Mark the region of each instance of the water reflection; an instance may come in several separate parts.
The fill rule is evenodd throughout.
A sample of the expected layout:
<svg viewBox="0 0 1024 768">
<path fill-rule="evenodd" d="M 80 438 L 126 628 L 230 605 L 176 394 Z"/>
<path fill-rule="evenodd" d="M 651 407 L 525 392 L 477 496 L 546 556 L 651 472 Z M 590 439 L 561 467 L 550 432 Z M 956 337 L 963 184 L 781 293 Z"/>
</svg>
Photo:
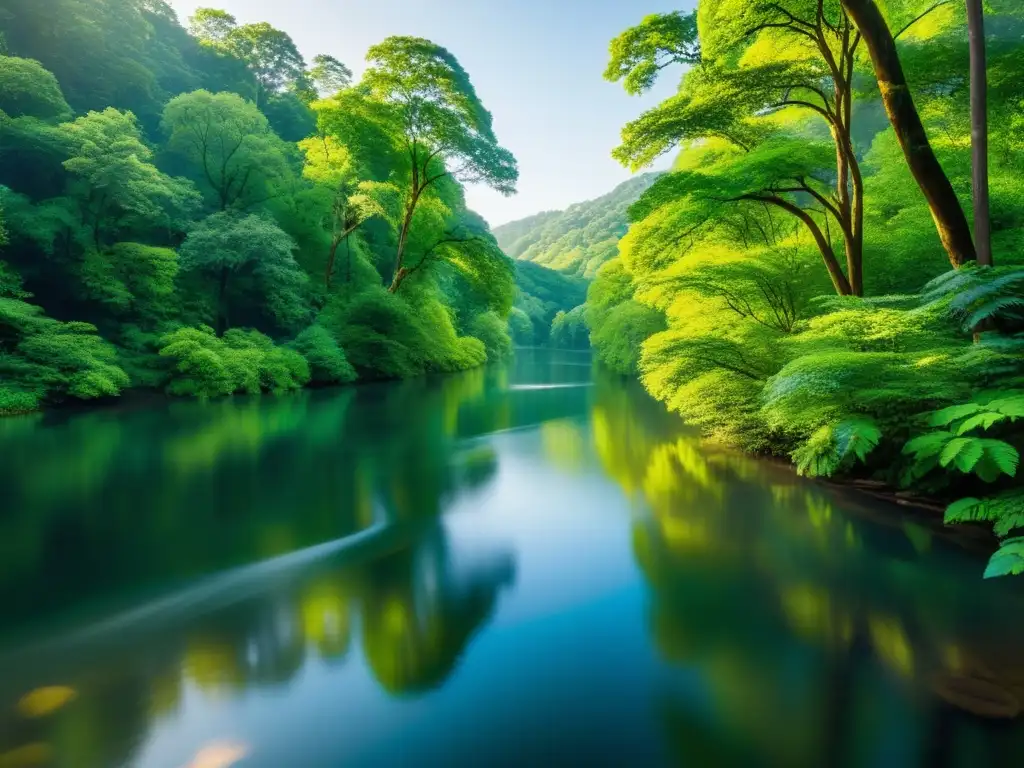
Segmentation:
<svg viewBox="0 0 1024 768">
<path fill-rule="evenodd" d="M 12 500 L 0 513 L 0 599 L 5 610 L 0 655 L 0 766 L 400 764 L 410 756 L 443 765 L 581 763 L 743 766 L 1016 766 L 1024 750 L 1021 727 L 1004 719 L 1024 696 L 1024 602 L 1015 583 L 980 583 L 977 559 L 947 544 L 942 530 L 795 478 L 788 470 L 708 445 L 621 378 L 525 352 L 509 369 L 275 399 L 159 404 L 0 423 L 0 481 Z"/>
<path fill-rule="evenodd" d="M 34 717 L 5 705 L 0 720 L 0 746 L 13 751 L 32 744 L 45 745 L 48 756 L 59 756 L 58 764 L 96 766 L 129 763 L 153 726 L 182 715 L 196 695 L 209 702 L 232 701 L 251 692 L 286 691 L 291 683 L 320 663 L 340 667 L 350 663 L 356 647 L 379 687 L 395 694 L 422 693 L 442 684 L 457 665 L 473 634 L 490 619 L 500 594 L 514 580 L 514 560 L 511 551 L 499 546 L 482 556 L 478 551 L 461 568 L 452 552 L 439 519 L 415 530 L 408 544 L 373 548 L 357 564 L 326 561 L 304 572 L 294 584 L 278 584 L 208 615 L 187 613 L 159 626 L 138 628 L 145 642 L 122 643 L 108 633 L 81 644 L 55 645 L 40 657 L 29 654 L 7 659 L 0 685 L 0 702 L 7 704 L 28 685 L 40 683 L 40 675 L 61 680 L 65 690 L 74 692 L 61 707 Z M 20 765 L 27 758 L 0 749 L 1 765 Z"/>
<path fill-rule="evenodd" d="M 900 535 L 851 513 L 857 502 L 845 498 L 843 514 L 836 507 L 836 497 L 771 465 L 701 443 L 694 435 L 665 435 L 664 420 L 623 409 L 621 388 L 599 388 L 593 419 L 596 446 L 607 473 L 644 501 L 633 521 L 633 552 L 652 590 L 649 617 L 651 635 L 661 657 L 671 665 L 700 673 L 707 698 L 671 686 L 657 695 L 667 731 L 681 764 L 812 766 L 867 765 L 1015 765 L 1024 753 L 1020 729 L 987 728 L 966 712 L 992 717 L 1015 715 L 1024 696 L 1024 607 L 1018 591 L 965 578 L 963 554 L 945 547 L 940 557 L 927 557 L 940 545 L 931 529 L 905 524 Z M 979 759 L 979 738 L 989 752 Z"/>
</svg>

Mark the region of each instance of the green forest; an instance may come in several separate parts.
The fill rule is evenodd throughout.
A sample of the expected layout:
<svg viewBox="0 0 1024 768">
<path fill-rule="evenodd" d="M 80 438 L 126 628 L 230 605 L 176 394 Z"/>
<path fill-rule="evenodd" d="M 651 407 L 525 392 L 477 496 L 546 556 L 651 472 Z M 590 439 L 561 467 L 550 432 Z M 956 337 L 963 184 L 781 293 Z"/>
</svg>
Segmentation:
<svg viewBox="0 0 1024 768">
<path fill-rule="evenodd" d="M 491 229 L 465 202 L 469 184 L 513 195 L 520 174 L 466 72 L 452 53 L 425 38 L 391 37 L 370 48 L 361 78 L 330 52 L 306 60 L 286 31 L 207 8 L 182 21 L 163 0 L 4 0 L 0 69 L 0 416 L 142 391 L 202 399 L 460 371 L 503 360 L 519 345 L 591 349 L 601 365 L 639 379 L 651 394 L 711 438 L 753 453 L 787 458 L 804 476 L 847 478 L 943 502 L 948 523 L 989 523 L 1003 543 L 987 574 L 1024 573 L 1024 496 L 1017 481 L 1024 412 L 1024 5 L 1014 0 L 702 0 L 694 11 L 649 15 L 611 41 L 605 78 L 632 95 L 646 94 L 660 78 L 679 77 L 675 93 L 625 125 L 612 157 L 637 175 L 604 197 Z M 670 171 L 649 171 L 668 155 Z"/>
<path fill-rule="evenodd" d="M 348 66 L 327 53 L 307 63 L 288 34 L 265 23 L 242 24 L 224 11 L 202 8 L 183 26 L 163 0 L 13 0 L 4 4 L 0 91 L 0 205 L 4 222 L 0 270 L 0 414 L 28 412 L 52 404 L 113 397 L 131 388 L 167 391 L 170 395 L 210 397 L 462 370 L 503 358 L 512 351 L 507 319 L 516 296 L 514 264 L 499 249 L 485 222 L 465 206 L 464 183 L 482 184 L 507 195 L 516 191 L 517 161 L 499 142 L 468 75 L 450 52 L 422 38 L 390 37 L 368 51 L 366 72 L 356 83 Z"/>
<path fill-rule="evenodd" d="M 843 476 L 947 501 L 946 522 L 989 522 L 1004 543 L 986 570 L 989 577 L 1024 572 L 1024 495 L 1015 479 L 1024 437 L 1024 177 L 1024 6 L 1014 0 L 986 0 L 974 22 L 974 47 L 964 2 L 897 0 L 700 0 L 695 11 L 647 16 L 612 41 L 606 78 L 639 95 L 668 72 L 683 70 L 678 92 L 624 126 L 614 158 L 636 171 L 673 152 L 673 165 L 628 209 L 629 229 L 619 245 L 620 255 L 599 270 L 581 310 L 598 358 L 621 373 L 639 375 L 649 392 L 709 435 L 752 452 L 788 457 L 805 476 Z"/>
</svg>

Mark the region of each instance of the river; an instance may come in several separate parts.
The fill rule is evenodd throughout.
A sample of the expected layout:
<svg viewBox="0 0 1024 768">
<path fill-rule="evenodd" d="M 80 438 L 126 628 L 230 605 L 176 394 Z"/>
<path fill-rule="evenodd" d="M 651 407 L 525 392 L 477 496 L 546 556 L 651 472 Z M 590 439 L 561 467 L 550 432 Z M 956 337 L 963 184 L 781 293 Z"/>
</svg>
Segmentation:
<svg viewBox="0 0 1024 768">
<path fill-rule="evenodd" d="M 1024 760 L 1024 733 L 1017 721 L 983 719 L 964 710 L 1004 705 L 983 678 L 1024 695 L 1024 602 L 1017 582 L 980 580 L 984 559 L 894 508 L 799 479 L 785 468 L 708 445 L 631 383 L 594 369 L 587 354 L 522 351 L 510 365 L 443 378 L 208 403 L 161 401 L 0 421 L 0 600 L 0 766 L 144 767 L 469 765 L 902 766 L 1020 766 Z"/>
</svg>

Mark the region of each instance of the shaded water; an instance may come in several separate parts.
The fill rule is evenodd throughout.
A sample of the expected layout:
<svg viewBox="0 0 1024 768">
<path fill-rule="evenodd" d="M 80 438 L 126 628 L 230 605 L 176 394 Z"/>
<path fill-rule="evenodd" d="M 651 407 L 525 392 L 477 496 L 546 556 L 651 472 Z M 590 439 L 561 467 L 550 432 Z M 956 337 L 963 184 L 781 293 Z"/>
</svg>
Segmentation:
<svg viewBox="0 0 1024 768">
<path fill-rule="evenodd" d="M 707 766 L 1015 766 L 1024 763 L 1022 726 L 978 719 L 946 703 L 960 678 L 990 677 L 1024 687 L 1024 604 L 1014 583 L 980 581 L 981 562 L 896 512 L 799 480 L 784 469 L 705 445 L 631 383 L 592 371 L 586 355 L 524 351 L 508 369 L 272 399 L 165 404 L 0 422 L 0 766 L 240 766 L 628 764 Z"/>
</svg>

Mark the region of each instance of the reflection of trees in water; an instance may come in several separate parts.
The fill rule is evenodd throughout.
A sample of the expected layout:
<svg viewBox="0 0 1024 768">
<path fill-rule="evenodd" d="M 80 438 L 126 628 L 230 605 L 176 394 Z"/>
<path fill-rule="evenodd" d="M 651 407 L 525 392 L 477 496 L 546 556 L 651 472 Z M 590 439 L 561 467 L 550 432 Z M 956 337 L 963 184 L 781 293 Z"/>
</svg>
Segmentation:
<svg viewBox="0 0 1024 768">
<path fill-rule="evenodd" d="M 510 553 L 499 553 L 477 562 L 467 571 L 457 571 L 446 550 L 446 543 L 439 530 L 414 550 L 404 551 L 378 561 L 366 573 L 366 600 L 363 611 L 363 643 L 368 663 L 379 683 L 392 693 L 417 692 L 436 687 L 448 677 L 472 636 L 492 615 L 500 590 L 514 577 Z"/>
<path fill-rule="evenodd" d="M 876 765 L 889 727 L 911 734 L 913 760 L 944 751 L 935 741 L 951 729 L 961 749 L 980 726 L 959 710 L 994 710 L 1001 694 L 990 683 L 1024 697 L 1024 628 L 1007 606 L 1021 604 L 1009 594 L 993 592 L 968 576 L 966 557 L 940 548 L 925 528 L 879 526 L 841 513 L 825 491 L 771 465 L 704 444 L 661 416 L 648 417 L 642 398 L 632 402 L 629 389 L 598 381 L 593 416 L 595 449 L 608 475 L 645 502 L 633 521 L 634 555 L 652 588 L 650 619 L 654 641 L 665 661 L 699 670 L 709 698 L 702 703 L 683 691 L 669 692 L 663 706 L 673 734 L 703 732 L 699 739 L 673 739 L 691 762 L 721 765 Z M 1024 748 L 1021 730 L 987 731 L 981 738 L 995 749 Z M 943 689 L 952 709 L 932 693 Z"/>
<path fill-rule="evenodd" d="M 272 687 L 292 681 L 312 657 L 338 665 L 348 663 L 356 627 L 361 627 L 361 644 L 371 672 L 383 689 L 396 694 L 420 692 L 440 684 L 451 674 L 475 633 L 491 618 L 500 593 L 515 575 L 511 552 L 501 548 L 466 560 L 467 553 L 453 551 L 439 521 L 420 529 L 410 544 L 363 565 L 320 568 L 293 587 L 284 586 L 206 617 L 191 617 L 186 625 L 154 635 L 123 652 L 110 652 L 84 670 L 75 667 L 74 678 L 60 681 L 75 688 L 77 696 L 59 712 L 38 721 L 25 720 L 10 706 L 32 685 L 46 684 L 64 660 L 39 660 L 30 684 L 9 690 L 12 680 L 0 681 L 0 755 L 26 744 L 43 743 L 53 750 L 58 763 L 87 767 L 130 763 L 132 751 L 142 743 L 152 721 L 175 715 L 182 705 L 184 689 L 192 688 L 212 700 L 236 696 L 247 689 Z"/>
<path fill-rule="evenodd" d="M 361 530 L 382 519 L 413 520 L 438 514 L 454 497 L 490 482 L 497 465 L 487 447 L 467 448 L 463 436 L 510 425 L 510 409 L 502 406 L 504 373 L 499 369 L 474 371 L 465 375 L 272 398 L 243 398 L 206 403 L 172 402 L 159 406 L 0 421 L 0 484 L 5 490 L 4 514 L 0 518 L 0 595 L 9 623 L 56 610 L 129 583 L 138 585 L 182 579 L 273 556 Z"/>
</svg>

